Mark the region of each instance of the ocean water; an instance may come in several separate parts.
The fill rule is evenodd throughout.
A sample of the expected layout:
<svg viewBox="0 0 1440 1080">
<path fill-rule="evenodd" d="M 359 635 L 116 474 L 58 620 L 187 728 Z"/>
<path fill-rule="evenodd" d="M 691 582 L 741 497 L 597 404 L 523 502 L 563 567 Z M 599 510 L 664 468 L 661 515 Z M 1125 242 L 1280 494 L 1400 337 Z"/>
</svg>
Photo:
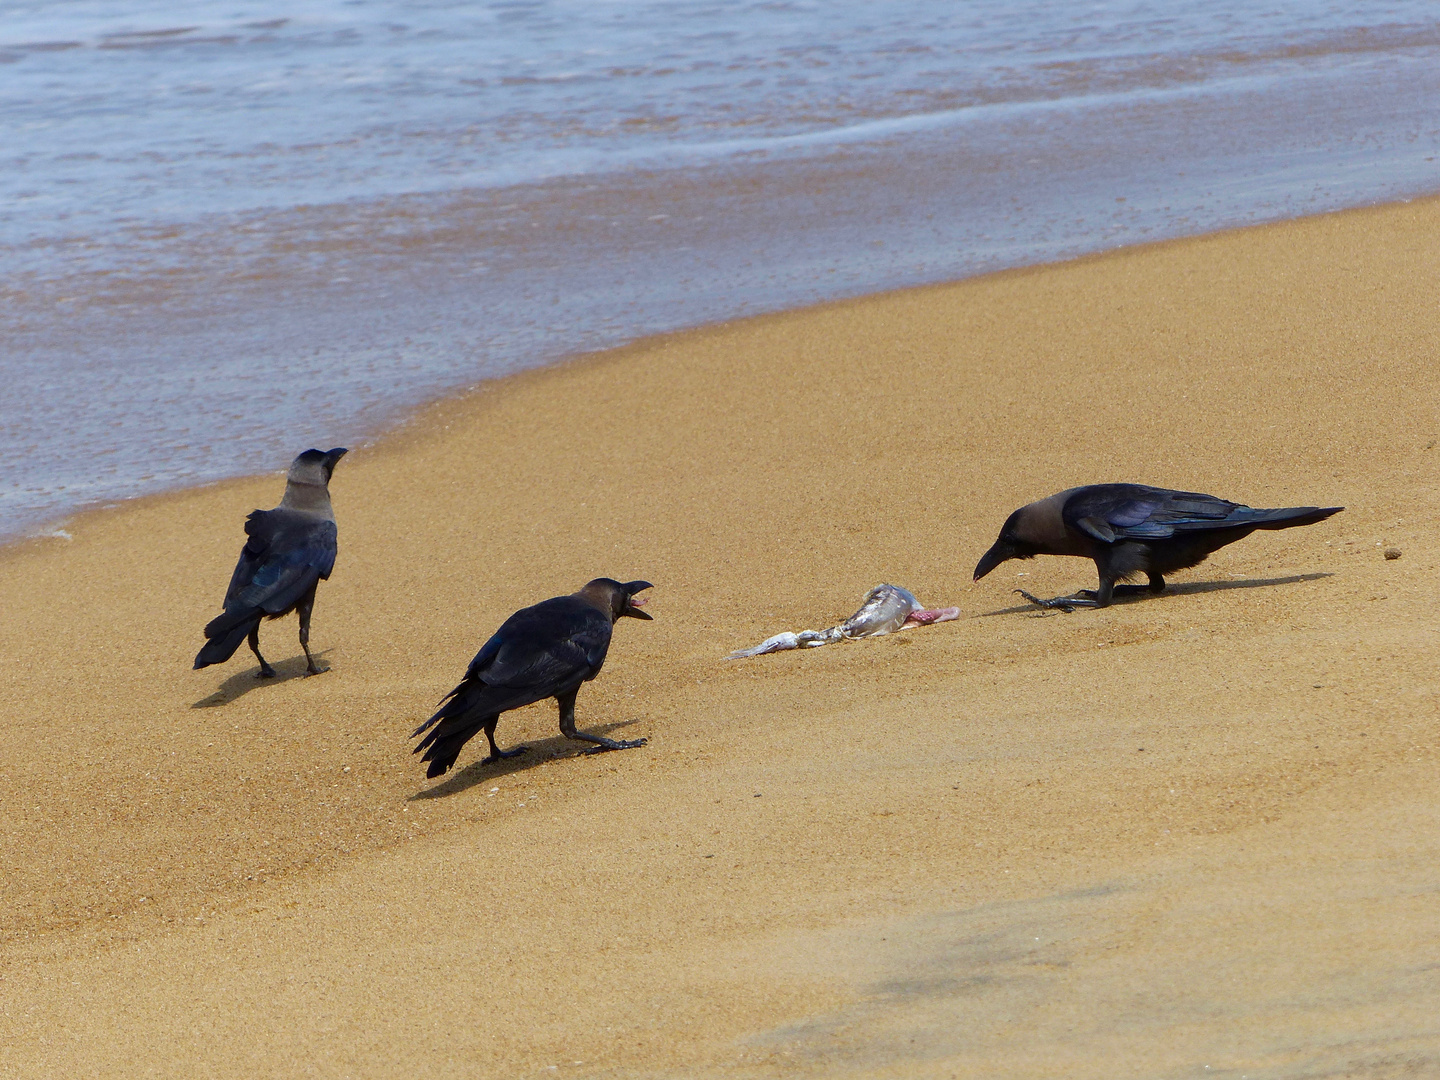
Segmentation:
<svg viewBox="0 0 1440 1080">
<path fill-rule="evenodd" d="M 78 507 L 284 465 L 300 447 L 361 444 L 425 400 L 497 375 L 664 330 L 883 289 L 943 280 L 1145 241 L 1440 191 L 1440 6 L 1427 2 L 832 0 L 499 0 L 0 0 L 0 538 L 47 528 Z"/>
</svg>

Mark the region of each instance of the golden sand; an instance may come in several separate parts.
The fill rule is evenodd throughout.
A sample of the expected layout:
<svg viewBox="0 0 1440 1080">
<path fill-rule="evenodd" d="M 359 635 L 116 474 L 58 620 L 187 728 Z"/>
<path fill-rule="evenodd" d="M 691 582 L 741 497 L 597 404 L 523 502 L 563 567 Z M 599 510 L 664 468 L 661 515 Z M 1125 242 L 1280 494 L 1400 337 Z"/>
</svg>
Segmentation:
<svg viewBox="0 0 1440 1080">
<path fill-rule="evenodd" d="M 278 501 L 278 475 L 228 483 L 79 517 L 65 539 L 35 540 L 0 552 L 0 1076 L 525 1076 L 1396 1077 L 1440 1074 L 1440 796 L 1437 792 L 1437 482 L 1440 478 L 1440 204 L 1432 200 L 1230 233 L 703 329 L 497 382 L 428 411 L 336 470 L 341 557 L 317 602 L 313 641 L 334 671 L 306 680 L 292 618 L 261 631 L 281 678 L 260 684 L 245 650 L 224 668 L 189 670 L 240 547 L 243 514 Z M 969 572 L 1013 507 L 1073 484 L 1122 480 L 1201 490 L 1253 505 L 1345 504 L 1345 513 L 1313 527 L 1256 535 L 1178 577 L 1170 594 L 1099 611 L 1038 615 L 1010 595 L 1093 586 L 1093 566 L 1070 558 L 1006 564 L 972 591 Z M 600 575 L 653 580 L 652 623 L 620 622 L 605 672 L 579 695 L 580 727 L 651 740 L 642 750 L 575 757 L 546 702 L 502 718 L 500 745 L 529 742 L 531 754 L 485 769 L 480 739 L 444 781 L 427 782 L 407 738 L 506 614 Z M 780 630 L 831 626 L 881 580 L 964 610 L 960 621 L 868 641 L 731 663 L 719 658 Z"/>
</svg>

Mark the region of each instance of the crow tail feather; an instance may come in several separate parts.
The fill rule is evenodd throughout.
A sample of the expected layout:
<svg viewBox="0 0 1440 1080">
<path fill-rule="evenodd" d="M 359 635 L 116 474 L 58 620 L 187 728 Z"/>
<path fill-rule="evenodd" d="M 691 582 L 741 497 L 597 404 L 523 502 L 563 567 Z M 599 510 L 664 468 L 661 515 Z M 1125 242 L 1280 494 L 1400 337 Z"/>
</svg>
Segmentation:
<svg viewBox="0 0 1440 1080">
<path fill-rule="evenodd" d="M 197 655 L 194 665 L 195 669 L 228 661 L 254 628 L 259 625 L 263 612 L 255 611 L 239 613 L 226 612 L 206 626 L 205 632 L 208 639 Z"/>
<path fill-rule="evenodd" d="M 1319 508 L 1315 507 L 1291 507 L 1265 510 L 1254 510 L 1251 519 L 1259 529 L 1275 530 L 1312 524 L 1323 520 L 1344 509 L 1340 507 Z"/>
</svg>

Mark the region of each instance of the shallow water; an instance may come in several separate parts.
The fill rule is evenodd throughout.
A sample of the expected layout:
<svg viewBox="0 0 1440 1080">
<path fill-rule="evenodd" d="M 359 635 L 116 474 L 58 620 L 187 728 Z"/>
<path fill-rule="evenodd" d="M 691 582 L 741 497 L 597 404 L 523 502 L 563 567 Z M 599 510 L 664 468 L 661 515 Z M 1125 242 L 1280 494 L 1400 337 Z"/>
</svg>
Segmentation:
<svg viewBox="0 0 1440 1080">
<path fill-rule="evenodd" d="M 1440 189 L 1440 12 L 1428 3 L 963 3 L 724 3 L 533 0 L 495 3 L 309 0 L 175 5 L 136 0 L 0 0 L 0 315 L 6 388 L 0 399 L 0 536 L 32 530 L 82 505 L 284 465 L 299 447 L 360 443 L 422 401 L 488 377 L 665 329 L 1224 227 L 1400 198 Z"/>
</svg>

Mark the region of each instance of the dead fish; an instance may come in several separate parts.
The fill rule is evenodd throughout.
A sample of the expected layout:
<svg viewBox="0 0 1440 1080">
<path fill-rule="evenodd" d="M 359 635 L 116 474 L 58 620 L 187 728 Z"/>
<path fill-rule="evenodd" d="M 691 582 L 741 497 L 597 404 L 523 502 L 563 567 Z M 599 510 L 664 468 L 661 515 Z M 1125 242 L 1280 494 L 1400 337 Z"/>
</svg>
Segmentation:
<svg viewBox="0 0 1440 1080">
<path fill-rule="evenodd" d="M 729 653 L 726 659 L 737 659 L 793 649 L 817 647 L 842 640 L 885 635 L 909 625 L 920 625 L 953 620 L 959 617 L 959 607 L 928 609 L 908 590 L 888 584 L 881 584 L 869 590 L 859 610 L 841 624 L 822 631 L 785 632 L 771 637 L 756 646 Z"/>
</svg>

